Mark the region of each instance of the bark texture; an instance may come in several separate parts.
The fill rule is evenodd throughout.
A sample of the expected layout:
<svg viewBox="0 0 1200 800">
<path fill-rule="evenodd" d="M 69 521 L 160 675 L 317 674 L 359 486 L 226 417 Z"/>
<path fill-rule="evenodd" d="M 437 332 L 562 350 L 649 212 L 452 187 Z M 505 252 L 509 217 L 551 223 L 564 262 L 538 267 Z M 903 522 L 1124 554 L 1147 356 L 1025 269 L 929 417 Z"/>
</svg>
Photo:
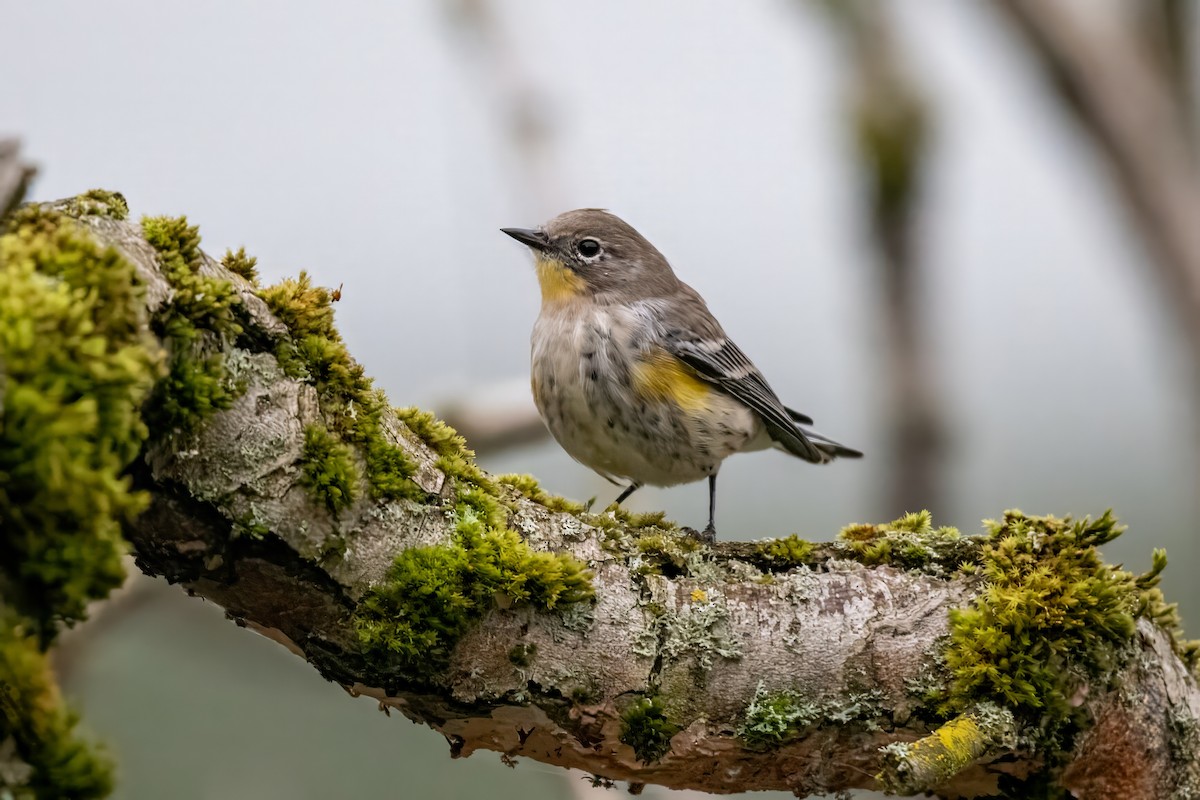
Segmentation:
<svg viewBox="0 0 1200 800">
<path fill-rule="evenodd" d="M 787 563 L 781 552 L 746 542 L 698 546 L 683 533 L 550 508 L 502 485 L 508 526 L 536 551 L 569 552 L 592 569 L 595 601 L 545 613 L 502 599 L 457 640 L 443 670 L 417 678 L 363 649 L 354 621 L 359 601 L 386 580 L 397 556 L 407 549 L 446 545 L 454 538 L 453 479 L 435 453 L 396 416 L 386 415 L 382 434 L 407 454 L 426 500 L 373 500 L 366 491 L 336 510 L 316 500 L 304 477 L 305 430 L 321 419 L 317 388 L 282 369 L 273 344 L 290 335 L 249 283 L 204 255 L 199 273 L 231 281 L 240 297 L 242 332 L 224 354 L 224 365 L 239 394 L 190 432 L 154 430 L 134 469 L 136 484 L 151 494 L 151 504 L 128 532 L 141 568 L 221 605 L 231 619 L 277 641 L 354 694 L 365 694 L 446 736 L 453 757 L 486 750 L 584 770 L 607 779 L 724 793 L 785 788 L 800 796 L 863 787 L 971 798 L 1006 792 L 1044 767 L 1044 755 L 1031 747 L 1027 724 L 996 705 L 948 721 L 937 715 L 928 693 L 946 685 L 941 654 L 953 609 L 967 607 L 981 590 L 980 578 L 950 569 L 859 564 L 846 544 L 820 545 Z M 1082 686 L 1075 701 L 1094 722 L 1071 742 L 1066 765 L 1046 778 L 1084 798 L 1189 796 L 1197 789 L 1195 744 L 1200 694 L 1164 631 L 1143 618 L 1109 683 Z M 174 291 L 137 225 L 89 215 L 81 223 L 135 264 L 146 285 L 147 319 Z M 966 539 L 954 546 L 973 553 L 978 545 Z"/>
</svg>

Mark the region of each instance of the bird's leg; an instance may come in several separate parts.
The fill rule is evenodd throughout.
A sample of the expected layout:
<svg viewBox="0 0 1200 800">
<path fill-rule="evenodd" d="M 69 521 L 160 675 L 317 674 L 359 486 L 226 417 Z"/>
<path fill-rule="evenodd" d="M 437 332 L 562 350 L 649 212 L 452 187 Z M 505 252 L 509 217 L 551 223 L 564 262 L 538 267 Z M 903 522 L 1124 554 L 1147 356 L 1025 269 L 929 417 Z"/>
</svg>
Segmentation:
<svg viewBox="0 0 1200 800">
<path fill-rule="evenodd" d="M 641 487 L 641 484 L 637 482 L 633 482 L 623 490 L 618 496 L 615 501 L 615 504 L 619 506 L 622 503 L 635 491 Z"/>
<path fill-rule="evenodd" d="M 716 490 L 716 482 L 717 476 L 715 472 L 708 476 L 709 496 L 709 507 L 708 522 L 706 527 L 700 537 L 710 543 L 715 542 L 716 537 L 715 520 Z"/>
</svg>

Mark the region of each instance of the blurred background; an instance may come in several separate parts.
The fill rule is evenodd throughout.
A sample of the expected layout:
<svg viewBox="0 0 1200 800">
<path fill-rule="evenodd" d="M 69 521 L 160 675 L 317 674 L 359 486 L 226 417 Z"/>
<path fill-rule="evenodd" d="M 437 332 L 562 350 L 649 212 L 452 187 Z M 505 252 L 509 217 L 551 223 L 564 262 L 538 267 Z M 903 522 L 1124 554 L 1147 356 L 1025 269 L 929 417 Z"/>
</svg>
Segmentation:
<svg viewBox="0 0 1200 800">
<path fill-rule="evenodd" d="M 1007 508 L 1079 516 L 1114 508 L 1130 531 L 1105 550 L 1111 560 L 1142 571 L 1156 546 L 1172 555 L 1163 586 L 1190 620 L 1200 615 L 1198 515 L 1200 479 L 1200 179 L 1196 179 L 1193 93 L 1195 18 L 1190 0 L 927 0 L 911 3 L 769 0 L 761 3 L 510 0 L 332 3 L 117 0 L 89 4 L 0 0 L 0 135 L 16 135 L 40 170 L 31 199 L 48 200 L 99 186 L 125 193 L 135 214 L 188 214 L 213 255 L 244 244 L 269 282 L 307 268 L 321 284 L 344 287 L 337 318 L 352 351 L 396 403 L 432 407 L 460 424 L 488 470 L 533 472 L 551 491 L 607 505 L 617 492 L 540 435 L 528 394 L 528 336 L 540 299 L 527 252 L 496 229 L 536 225 L 570 207 L 605 206 L 632 223 L 663 251 L 790 404 L 814 416 L 821 431 L 866 451 L 869 458 L 818 469 L 774 452 L 733 458 L 723 467 L 718 512 L 723 537 L 747 539 L 794 533 L 825 540 L 850 521 L 883 521 L 922 507 L 969 533 Z M 88 726 L 117 754 L 120 798 L 592 797 L 582 777 L 524 761 L 512 771 L 489 753 L 454 762 L 441 736 L 347 696 L 281 648 L 222 620 L 220 610 L 143 577 L 64 643 L 57 665 Z M 639 491 L 633 509 L 664 508 L 684 525 L 704 522 L 705 486 Z"/>
</svg>

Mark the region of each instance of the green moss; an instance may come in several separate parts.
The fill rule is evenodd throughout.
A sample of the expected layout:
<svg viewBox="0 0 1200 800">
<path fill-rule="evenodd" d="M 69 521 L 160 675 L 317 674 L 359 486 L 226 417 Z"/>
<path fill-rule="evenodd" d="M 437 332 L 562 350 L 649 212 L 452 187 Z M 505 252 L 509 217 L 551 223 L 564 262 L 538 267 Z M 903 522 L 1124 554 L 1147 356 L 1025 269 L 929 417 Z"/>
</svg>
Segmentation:
<svg viewBox="0 0 1200 800">
<path fill-rule="evenodd" d="M 258 286 L 257 259 L 247 254 L 244 247 L 239 247 L 239 250 L 235 252 L 228 248 L 220 262 L 223 267 L 241 276 L 253 285 Z"/>
<path fill-rule="evenodd" d="M 272 311 L 288 328 L 290 336 L 278 344 L 276 355 L 287 374 L 311 382 L 317 389 L 323 419 L 330 432 L 358 449 L 365 465 L 365 474 L 371 497 L 378 500 L 423 499 L 426 494 L 410 480 L 416 468 L 403 449 L 389 440 L 385 428 L 385 421 L 391 410 L 383 393 L 373 388 L 372 381 L 352 359 L 333 323 L 332 299 L 327 289 L 313 286 L 308 275 L 302 272 L 297 279 L 289 279 L 258 292 Z"/>
<path fill-rule="evenodd" d="M 394 408 L 395 415 L 425 444 L 437 455 L 435 465 L 448 476 L 460 482 L 482 487 L 491 493 L 496 493 L 496 481 L 486 475 L 476 464 L 474 452 L 467 447 L 464 439 L 451 427 L 430 413 L 414 407 Z"/>
<path fill-rule="evenodd" d="M 1127 655 L 1134 632 L 1135 618 L 1140 615 L 1175 618 L 1160 606 L 1156 583 L 1166 559 L 1156 555 L 1154 571 L 1141 578 L 1104 564 L 1096 547 L 1114 539 L 1123 530 L 1108 511 L 1097 520 L 1026 516 L 1018 511 L 1009 511 L 1000 522 L 992 522 L 980 556 L 980 570 L 985 583 L 972 606 L 951 612 L 950 639 L 944 656 L 952 679 L 949 699 L 942 705 L 945 712 L 960 712 L 988 699 L 1002 703 L 1026 720 L 1038 721 L 1049 734 L 1075 720 L 1078 709 L 1071 699 L 1082 685 L 1106 682 Z M 1195 647 L 1180 647 L 1194 656 Z"/>
<path fill-rule="evenodd" d="M 10 742 L 18 758 L 28 766 L 28 774 L 19 777 L 0 774 L 0 797 L 71 798 L 89 799 L 106 797 L 112 792 L 112 767 L 107 757 L 76 734 L 76 715 L 64 707 L 47 662 L 35 635 L 26 631 L 20 619 L 10 612 L 0 611 L 0 749 Z"/>
<path fill-rule="evenodd" d="M 520 667 L 527 667 L 531 665 L 537 654 L 537 648 L 536 644 L 530 643 L 521 643 L 511 648 L 508 654 L 509 661 L 515 666 Z"/>
<path fill-rule="evenodd" d="M 685 534 L 679 534 L 668 531 L 658 531 L 639 534 L 634 540 L 634 546 L 642 558 L 642 563 L 638 568 L 639 574 L 661 574 L 669 576 L 683 575 L 688 573 L 689 557 L 701 549 L 702 545 L 698 540 Z"/>
<path fill-rule="evenodd" d="M 783 538 L 757 543 L 754 560 L 757 565 L 770 572 L 783 572 L 807 564 L 813 563 L 813 555 L 817 548 L 815 544 L 794 535 Z"/>
<path fill-rule="evenodd" d="M 559 496 L 551 494 L 542 489 L 535 477 L 525 474 L 506 474 L 494 477 L 495 482 L 515 489 L 526 498 L 543 506 L 552 511 L 579 514 L 585 512 L 585 505 L 581 503 Z"/>
<path fill-rule="evenodd" d="M 609 516 L 628 532 L 653 528 L 666 531 L 673 531 L 678 529 L 677 523 L 666 519 L 665 511 L 637 512 L 631 512 L 614 504 L 606 509 L 603 516 Z"/>
<path fill-rule="evenodd" d="M 64 212 L 73 217 L 95 216 L 104 217 L 116 220 L 124 220 L 128 217 L 129 209 L 127 202 L 122 194 L 101 189 L 92 189 L 69 200 L 62 208 Z"/>
<path fill-rule="evenodd" d="M 1174 650 L 1194 674 L 1200 664 L 1200 641 L 1185 639 L 1182 623 L 1177 604 L 1167 603 L 1160 588 L 1161 574 L 1166 567 L 1168 562 L 1166 550 L 1157 548 L 1152 552 L 1152 566 L 1149 572 L 1136 578 L 1139 593 L 1138 606 L 1135 616 L 1152 620 L 1170 635 Z"/>
<path fill-rule="evenodd" d="M 335 515 L 354 501 L 357 493 L 356 487 L 359 477 L 351 449 L 319 425 L 308 425 L 305 430 L 305 440 L 301 458 L 302 481 L 312 494 L 322 501 L 331 514 Z"/>
<path fill-rule="evenodd" d="M 169 351 L 168 375 L 157 384 L 144 412 L 147 423 L 157 432 L 189 433 L 200 422 L 215 412 L 229 407 L 240 392 L 226 374 L 223 355 L 241 332 L 234 310 L 242 302 L 229 282 L 201 273 L 203 258 L 199 249 L 200 237 L 197 227 L 188 225 L 186 217 L 143 217 L 142 226 L 144 237 L 156 250 L 163 273 L 172 287 L 172 297 L 153 315 L 152 326 L 165 342 Z"/>
<path fill-rule="evenodd" d="M 886 525 L 857 524 L 845 527 L 838 535 L 837 545 L 841 552 L 868 566 L 887 564 L 906 569 L 918 570 L 931 574 L 947 574 L 975 556 L 976 540 L 961 536 L 958 530 L 952 527 L 934 528 L 928 510 L 908 514 Z"/>
<path fill-rule="evenodd" d="M 660 761 L 670 750 L 672 737 L 680 731 L 681 727 L 668 718 L 658 697 L 639 698 L 622 714 L 619 741 L 633 748 L 636 757 L 645 764 L 650 764 Z"/>
<path fill-rule="evenodd" d="M 27 206 L 12 216 L 0 244 L 0 360 L 5 366 L 0 405 L 0 584 L 5 585 L 5 600 L 34 622 L 44 642 L 53 637 L 59 619 L 70 623 L 83 618 L 87 603 L 105 595 L 123 581 L 121 525 L 145 507 L 146 496 L 131 491 L 123 470 L 139 451 L 147 430 L 136 414 L 152 383 L 157 363 L 140 331 L 141 291 L 134 268 L 113 249 L 99 246 L 78 224 L 58 212 Z"/>
<path fill-rule="evenodd" d="M 453 540 L 445 545 L 405 549 L 399 554 L 383 582 L 366 593 L 355 612 L 355 624 L 365 653 L 391 662 L 403 676 L 431 679 L 444 667 L 458 640 L 491 609 L 522 605 L 546 612 L 562 610 L 592 598 L 591 574 L 568 554 L 534 551 L 516 532 L 502 528 L 506 511 L 487 493 L 475 487 L 463 492 L 456 510 L 458 520 Z"/>
<path fill-rule="evenodd" d="M 394 408 L 395 415 L 420 439 L 440 456 L 470 458 L 474 455 L 467 447 L 465 440 L 451 427 L 432 414 L 415 407 Z"/>
<path fill-rule="evenodd" d="M 602 691 L 593 678 L 589 678 L 585 684 L 577 685 L 571 688 L 569 696 L 573 703 L 580 705 L 589 705 L 597 703 L 602 699 L 603 695 Z"/>
</svg>

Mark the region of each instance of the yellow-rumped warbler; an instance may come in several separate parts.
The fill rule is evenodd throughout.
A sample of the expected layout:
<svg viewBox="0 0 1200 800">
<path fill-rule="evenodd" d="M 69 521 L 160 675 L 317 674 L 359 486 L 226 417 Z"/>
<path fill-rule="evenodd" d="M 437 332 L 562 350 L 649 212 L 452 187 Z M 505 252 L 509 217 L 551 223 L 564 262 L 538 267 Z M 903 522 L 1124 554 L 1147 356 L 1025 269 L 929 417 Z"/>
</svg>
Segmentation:
<svg viewBox="0 0 1200 800">
<path fill-rule="evenodd" d="M 784 406 L 754 364 L 726 335 L 698 293 L 679 279 L 659 251 L 627 223 L 605 210 L 582 209 L 563 213 L 539 229 L 504 228 L 503 232 L 533 249 L 542 297 L 541 311 L 532 331 L 532 390 L 539 413 L 553 436 L 568 454 L 612 482 L 629 481 L 616 500 L 620 504 L 642 485 L 668 486 L 709 478 L 709 517 L 705 535 L 714 537 L 716 475 L 723 460 L 732 453 L 776 447 L 812 463 L 826 463 L 837 457 L 861 457 L 861 453 L 799 426 L 813 420 Z"/>
</svg>

